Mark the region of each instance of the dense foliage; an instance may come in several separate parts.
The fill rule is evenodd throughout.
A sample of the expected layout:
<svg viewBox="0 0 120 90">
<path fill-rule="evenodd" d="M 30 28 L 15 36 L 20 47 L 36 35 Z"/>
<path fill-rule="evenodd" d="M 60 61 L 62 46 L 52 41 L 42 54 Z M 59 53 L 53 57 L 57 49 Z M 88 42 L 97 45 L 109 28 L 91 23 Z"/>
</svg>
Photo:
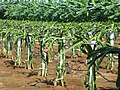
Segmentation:
<svg viewBox="0 0 120 90">
<path fill-rule="evenodd" d="M 42 35 L 44 35 L 46 31 L 49 31 L 48 36 L 53 36 L 57 38 L 57 37 L 61 37 L 61 33 L 63 33 L 63 37 L 64 36 L 68 38 L 70 38 L 77 42 L 78 41 L 82 41 L 83 39 L 87 39 L 86 33 L 87 34 L 88 32 L 92 32 L 95 37 L 96 37 L 100 36 L 97 34 L 103 33 L 110 32 L 108 31 L 113 31 L 120 32 L 120 24 L 116 22 L 117 23 L 113 22 L 84 22 L 78 23 L 73 22 L 63 23 L 55 22 L 51 22 L 45 21 L 47 22 L 37 21 L 33 21 L 25 20 L 27 21 L 22 20 L 24 21 L 8 20 L 0 20 L 0 32 L 4 31 L 5 29 L 8 33 L 9 32 L 16 34 L 27 32 L 32 34 L 32 33 L 37 36 Z M 89 42 L 89 37 L 88 40 Z"/>
<path fill-rule="evenodd" d="M 24 1 L 18 2 L 0 2 L 0 18 L 14 19 L 21 20 L 26 20 L 24 19 L 30 20 L 53 21 L 58 21 L 62 22 L 75 21 L 79 22 L 82 21 L 108 21 L 106 20 L 120 21 L 120 1 L 118 0 L 70 0 L 62 1 L 62 0 L 58 2 L 54 0 L 50 0 L 47 2 L 44 0 L 39 1 L 41 2 L 33 2 L 35 1 L 29 2 L 22 2 Z"/>
<path fill-rule="evenodd" d="M 51 43 L 52 41 L 54 44 L 54 39 L 51 38 L 53 38 L 57 39 L 62 37 L 69 38 L 73 41 L 72 46 L 70 49 L 66 50 L 66 52 L 70 50 L 75 46 L 77 46 L 81 44 L 79 43 L 91 42 L 91 40 L 96 39 L 98 40 L 96 41 L 102 41 L 102 39 L 106 33 L 107 32 L 111 31 L 120 32 L 120 25 L 119 23 L 111 22 L 83 22 L 79 23 L 75 22 L 63 23 L 55 22 L 51 22 L 45 21 L 47 22 L 37 21 L 28 21 L 30 20 L 25 21 L 7 20 L 0 20 L 0 33 L 5 32 L 6 32 L 8 35 L 10 31 L 11 34 L 15 34 L 14 35 L 14 42 L 15 44 L 17 39 L 15 39 L 17 37 L 22 37 L 23 41 L 29 33 L 31 35 L 35 38 L 32 39 L 34 40 L 38 39 L 41 35 L 45 35 L 46 40 L 45 43 L 48 41 Z M 93 36 L 94 37 L 90 39 L 87 34 L 88 32 L 92 32 Z"/>
</svg>

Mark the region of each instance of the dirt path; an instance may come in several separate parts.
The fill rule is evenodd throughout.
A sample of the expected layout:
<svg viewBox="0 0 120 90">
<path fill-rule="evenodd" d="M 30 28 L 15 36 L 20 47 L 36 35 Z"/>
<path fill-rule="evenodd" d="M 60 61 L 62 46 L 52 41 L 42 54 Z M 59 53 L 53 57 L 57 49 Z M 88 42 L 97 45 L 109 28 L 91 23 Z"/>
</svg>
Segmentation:
<svg viewBox="0 0 120 90">
<path fill-rule="evenodd" d="M 85 90 L 84 86 L 83 85 L 83 81 L 87 71 L 87 67 L 85 63 L 86 59 L 84 56 L 80 56 L 77 58 L 73 58 L 69 57 L 72 56 L 68 53 L 66 60 L 67 64 L 68 62 L 67 69 L 66 85 L 65 87 L 59 86 L 59 85 L 55 87 L 53 86 L 53 82 L 55 78 L 55 72 L 56 62 L 50 62 L 48 66 L 48 76 L 46 77 L 37 76 L 39 69 L 38 71 L 39 65 L 39 56 L 37 55 L 33 57 L 35 69 L 31 70 L 27 70 L 23 68 L 25 67 L 19 67 L 15 68 L 14 66 L 14 62 L 15 60 L 8 59 L 1 57 L 0 60 L 0 90 Z M 117 60 L 116 63 L 116 68 L 114 72 L 107 72 L 109 71 L 105 69 L 104 66 L 106 62 L 103 62 L 102 65 L 103 65 L 101 69 L 100 69 L 98 74 L 97 75 L 97 84 L 98 90 L 116 90 L 115 82 L 117 77 Z M 36 51 L 38 51 L 39 50 L 38 45 L 35 50 Z M 25 51 L 23 54 L 23 59 L 25 59 Z"/>
<path fill-rule="evenodd" d="M 68 64 L 71 65 L 72 69 L 70 67 L 68 68 L 67 69 L 66 86 L 64 87 L 58 86 L 54 87 L 53 84 L 53 82 L 55 78 L 55 63 L 50 62 L 48 67 L 49 69 L 49 75 L 46 77 L 37 76 L 37 70 L 27 70 L 22 67 L 20 68 L 14 68 L 12 65 L 12 63 L 15 63 L 11 60 L 9 60 L 4 58 L 0 58 L 0 90 L 85 90 L 85 88 L 83 86 L 83 80 L 86 73 L 86 68 L 83 62 L 77 61 L 77 58 L 75 61 L 73 60 Z M 116 90 L 115 87 L 115 81 L 117 76 L 116 74 L 108 73 L 103 69 L 101 69 L 100 72 L 103 76 L 107 78 L 108 80 L 103 79 L 98 73 L 97 77 L 97 81 L 99 89 L 97 90 Z M 68 59 L 69 61 L 71 60 L 69 59 Z"/>
</svg>

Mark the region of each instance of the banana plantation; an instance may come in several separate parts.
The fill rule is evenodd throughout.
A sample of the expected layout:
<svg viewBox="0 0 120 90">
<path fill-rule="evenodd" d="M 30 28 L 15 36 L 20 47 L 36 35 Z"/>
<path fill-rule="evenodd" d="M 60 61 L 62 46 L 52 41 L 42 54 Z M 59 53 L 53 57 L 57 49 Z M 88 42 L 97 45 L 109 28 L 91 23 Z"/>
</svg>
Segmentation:
<svg viewBox="0 0 120 90">
<path fill-rule="evenodd" d="M 0 3 L 0 60 L 0 88 L 3 90 L 57 90 L 120 90 L 120 28 L 120 1 L 118 0 L 35 0 L 1 0 Z"/>
</svg>

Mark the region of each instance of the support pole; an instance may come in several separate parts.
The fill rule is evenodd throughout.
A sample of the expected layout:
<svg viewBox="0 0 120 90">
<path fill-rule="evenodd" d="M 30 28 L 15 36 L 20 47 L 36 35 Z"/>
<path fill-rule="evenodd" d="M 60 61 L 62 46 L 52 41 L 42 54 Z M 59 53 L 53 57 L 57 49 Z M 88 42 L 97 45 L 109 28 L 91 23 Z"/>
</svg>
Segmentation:
<svg viewBox="0 0 120 90">
<path fill-rule="evenodd" d="M 22 64 L 21 57 L 22 51 L 22 47 L 21 49 L 22 45 L 21 46 L 22 42 L 22 38 L 20 37 L 18 38 L 17 47 L 17 53 L 16 57 L 15 66 L 20 65 Z"/>
</svg>

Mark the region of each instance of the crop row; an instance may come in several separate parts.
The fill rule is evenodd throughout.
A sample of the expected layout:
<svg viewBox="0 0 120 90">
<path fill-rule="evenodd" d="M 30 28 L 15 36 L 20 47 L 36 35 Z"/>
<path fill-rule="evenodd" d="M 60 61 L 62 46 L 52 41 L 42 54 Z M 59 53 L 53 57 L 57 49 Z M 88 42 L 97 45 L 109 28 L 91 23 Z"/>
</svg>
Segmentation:
<svg viewBox="0 0 120 90">
<path fill-rule="evenodd" d="M 8 59 L 9 58 L 12 58 L 12 44 L 14 44 L 16 51 L 16 55 L 15 66 L 18 66 L 23 64 L 21 60 L 21 56 L 22 44 L 24 42 L 27 49 L 26 50 L 25 69 L 30 69 L 34 68 L 32 57 L 33 57 L 33 53 L 32 49 L 35 45 L 35 41 L 38 41 L 40 45 L 40 70 L 37 75 L 46 76 L 48 75 L 47 69 L 48 71 L 47 66 L 49 62 L 49 56 L 53 58 L 50 59 L 54 59 L 54 50 L 53 45 L 57 43 L 58 50 L 57 54 L 58 58 L 58 62 L 56 66 L 56 78 L 54 82 L 55 87 L 59 81 L 63 87 L 64 85 L 65 80 L 66 72 L 65 53 L 71 50 L 72 50 L 73 56 L 76 57 L 75 49 L 79 49 L 79 51 L 88 55 L 88 60 L 87 60 L 89 69 L 92 65 L 92 69 L 88 70 L 88 74 L 86 76 L 84 83 L 87 86 L 89 86 L 89 89 L 94 90 L 96 87 L 95 80 L 95 66 L 100 65 L 100 64 L 103 59 L 103 58 L 95 64 L 96 59 L 102 56 L 102 55 L 106 56 L 106 49 L 107 51 L 113 46 L 114 41 L 113 40 L 119 36 L 120 25 L 119 23 L 111 22 L 86 22 L 76 23 L 72 22 L 68 23 L 48 22 L 36 21 L 26 21 L 6 20 L 0 20 L 0 29 L 2 44 L 2 53 L 6 55 Z M 108 67 L 111 69 L 113 66 L 113 59 L 111 60 L 112 55 L 110 53 L 109 58 L 110 56 Z M 119 50 L 117 47 L 117 49 L 112 48 L 112 50 Z M 52 54 L 49 54 L 49 51 L 52 51 Z M 96 51 L 95 48 L 99 50 Z M 97 48 L 95 47 L 97 44 Z M 93 58 L 91 61 L 91 57 Z M 112 35 L 112 39 L 111 36 L 111 34 Z M 116 86 L 119 87 L 119 86 L 120 85 Z M 117 33 L 115 34 L 112 33 Z"/>
</svg>

